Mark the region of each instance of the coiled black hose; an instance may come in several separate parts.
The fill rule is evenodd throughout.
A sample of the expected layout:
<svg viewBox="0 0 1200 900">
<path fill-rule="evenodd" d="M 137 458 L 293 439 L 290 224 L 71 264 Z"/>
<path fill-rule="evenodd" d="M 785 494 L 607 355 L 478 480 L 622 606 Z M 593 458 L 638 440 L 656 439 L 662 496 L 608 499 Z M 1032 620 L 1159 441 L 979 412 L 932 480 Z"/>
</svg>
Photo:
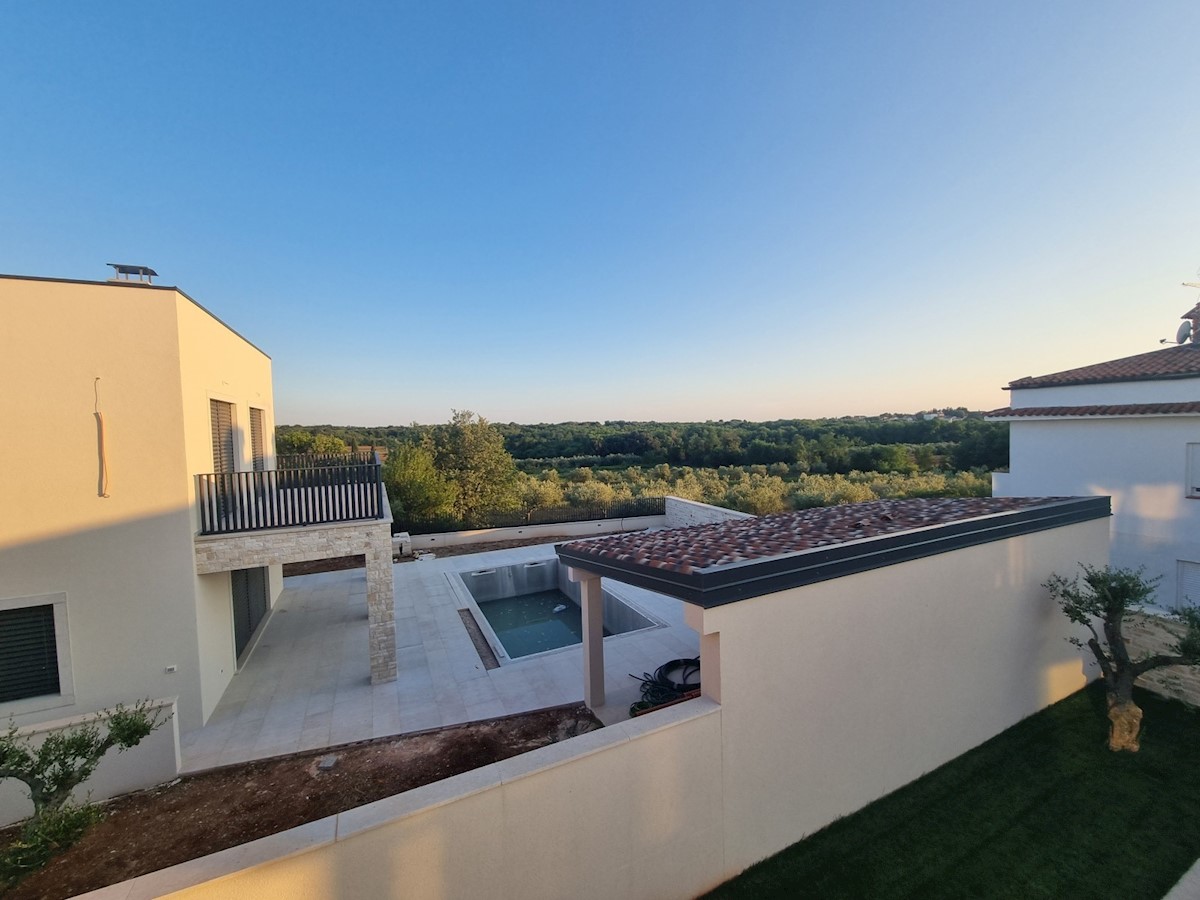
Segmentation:
<svg viewBox="0 0 1200 900">
<path fill-rule="evenodd" d="M 658 667 L 653 674 L 645 673 L 641 676 L 629 675 L 642 683 L 641 692 L 642 699 L 631 705 L 630 710 L 631 716 L 648 709 L 683 698 L 688 693 L 700 689 L 700 658 L 696 658 L 672 660 Z"/>
</svg>

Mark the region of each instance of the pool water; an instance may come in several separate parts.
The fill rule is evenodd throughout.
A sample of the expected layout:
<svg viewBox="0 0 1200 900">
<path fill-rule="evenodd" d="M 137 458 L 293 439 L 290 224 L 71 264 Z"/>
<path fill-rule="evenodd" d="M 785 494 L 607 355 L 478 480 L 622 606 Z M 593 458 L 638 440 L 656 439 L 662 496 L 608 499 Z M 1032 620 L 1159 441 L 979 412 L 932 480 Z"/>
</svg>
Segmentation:
<svg viewBox="0 0 1200 900">
<path fill-rule="evenodd" d="M 478 607 L 485 617 L 511 659 L 582 643 L 582 610 L 574 601 L 557 589 L 553 589 L 478 603 Z M 565 606 L 565 610 L 555 613 L 554 609 L 559 606 Z M 605 627 L 603 635 L 608 636 L 611 632 Z"/>
</svg>

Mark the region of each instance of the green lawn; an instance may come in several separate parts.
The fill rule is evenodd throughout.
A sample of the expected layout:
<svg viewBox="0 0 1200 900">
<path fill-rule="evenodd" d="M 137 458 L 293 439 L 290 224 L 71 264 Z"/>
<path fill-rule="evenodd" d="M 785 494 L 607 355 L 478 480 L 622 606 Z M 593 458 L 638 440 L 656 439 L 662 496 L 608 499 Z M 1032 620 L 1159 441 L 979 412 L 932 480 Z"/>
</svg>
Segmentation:
<svg viewBox="0 0 1200 900">
<path fill-rule="evenodd" d="M 1110 898 L 1159 900 L 1200 856 L 1200 712 L 1138 691 L 1134 697 L 1145 712 L 1140 753 L 1115 755 L 1104 747 L 1107 725 L 1102 685 L 1095 684 L 1022 722 L 978 748 L 753 867 L 711 893 L 709 897 L 916 898 Z"/>
</svg>

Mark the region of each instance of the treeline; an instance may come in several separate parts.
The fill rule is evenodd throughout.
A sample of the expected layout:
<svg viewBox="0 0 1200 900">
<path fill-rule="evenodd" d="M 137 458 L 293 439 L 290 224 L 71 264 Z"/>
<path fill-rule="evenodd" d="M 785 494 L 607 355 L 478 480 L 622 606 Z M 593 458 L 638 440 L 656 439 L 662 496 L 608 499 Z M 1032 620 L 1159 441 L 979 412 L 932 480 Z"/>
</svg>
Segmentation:
<svg viewBox="0 0 1200 900">
<path fill-rule="evenodd" d="M 563 471 L 584 467 L 616 467 L 668 465 L 698 468 L 786 464 L 790 474 L 848 474 L 855 471 L 909 474 L 939 470 L 1003 469 L 1008 465 L 1008 424 L 983 421 L 982 413 L 953 408 L 928 418 L 921 414 L 810 420 L 799 419 L 764 422 L 731 421 L 696 423 L 625 422 L 621 421 L 543 424 L 491 424 L 521 471 L 532 475 L 551 468 Z M 389 443 L 422 444 L 439 426 L 412 425 L 380 427 L 282 426 L 281 438 L 294 431 L 337 437 L 353 448 L 386 447 Z"/>
</svg>

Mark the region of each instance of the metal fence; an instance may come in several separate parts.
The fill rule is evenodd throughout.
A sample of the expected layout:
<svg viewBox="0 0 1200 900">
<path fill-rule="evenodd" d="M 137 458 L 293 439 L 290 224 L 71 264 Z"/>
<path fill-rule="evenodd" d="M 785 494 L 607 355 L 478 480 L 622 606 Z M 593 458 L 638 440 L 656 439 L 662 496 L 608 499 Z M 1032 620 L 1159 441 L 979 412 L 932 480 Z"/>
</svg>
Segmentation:
<svg viewBox="0 0 1200 900">
<path fill-rule="evenodd" d="M 379 462 L 374 451 L 370 450 L 361 450 L 340 454 L 284 454 L 277 456 L 276 465 L 278 469 L 305 469 L 322 467 L 373 464 Z"/>
<path fill-rule="evenodd" d="M 407 532 L 411 534 L 436 534 L 467 530 L 553 524 L 665 514 L 665 497 L 640 497 L 626 500 L 580 507 L 567 506 L 521 510 L 492 512 L 471 520 L 454 517 L 411 517 L 402 515 L 395 519 L 392 528 L 393 533 Z"/>
<path fill-rule="evenodd" d="M 197 475 L 197 500 L 199 508 L 201 534 L 222 534 L 275 528 L 383 518 L 382 490 L 379 463 L 207 474 Z"/>
</svg>

